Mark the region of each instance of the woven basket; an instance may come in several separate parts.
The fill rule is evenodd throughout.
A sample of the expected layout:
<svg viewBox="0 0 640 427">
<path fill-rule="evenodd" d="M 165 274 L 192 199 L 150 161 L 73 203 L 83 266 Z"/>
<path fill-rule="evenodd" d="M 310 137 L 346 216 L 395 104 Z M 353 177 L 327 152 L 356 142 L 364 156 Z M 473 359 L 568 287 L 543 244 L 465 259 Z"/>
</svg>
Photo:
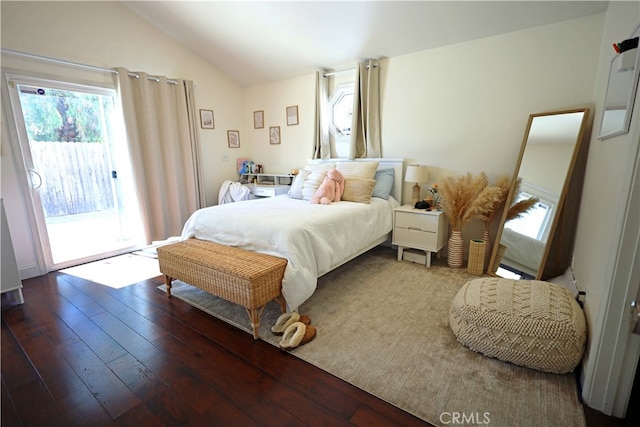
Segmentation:
<svg viewBox="0 0 640 427">
<path fill-rule="evenodd" d="M 468 273 L 476 275 L 482 275 L 484 271 L 485 254 L 486 244 L 487 243 L 482 240 L 475 239 L 470 241 L 469 257 L 468 262 Z"/>
</svg>

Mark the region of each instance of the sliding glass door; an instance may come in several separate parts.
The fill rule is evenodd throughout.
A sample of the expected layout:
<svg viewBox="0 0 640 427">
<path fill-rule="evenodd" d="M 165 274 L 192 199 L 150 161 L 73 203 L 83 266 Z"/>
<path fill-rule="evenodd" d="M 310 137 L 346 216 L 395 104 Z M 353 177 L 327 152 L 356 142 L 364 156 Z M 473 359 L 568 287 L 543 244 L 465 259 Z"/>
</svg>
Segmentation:
<svg viewBox="0 0 640 427">
<path fill-rule="evenodd" d="M 31 206 L 37 223 L 38 238 L 49 271 L 129 251 L 143 244 L 140 234 L 140 223 L 130 170 L 130 163 L 120 115 L 117 107 L 115 91 L 111 89 L 15 75 L 7 75 L 11 104 L 20 146 L 20 153 L 29 184 Z"/>
</svg>

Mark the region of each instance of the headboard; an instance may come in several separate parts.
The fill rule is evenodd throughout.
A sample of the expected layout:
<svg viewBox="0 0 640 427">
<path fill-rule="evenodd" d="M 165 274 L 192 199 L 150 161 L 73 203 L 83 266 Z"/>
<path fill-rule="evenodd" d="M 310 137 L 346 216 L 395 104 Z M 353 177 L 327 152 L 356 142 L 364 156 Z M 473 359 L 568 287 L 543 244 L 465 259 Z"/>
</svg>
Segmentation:
<svg viewBox="0 0 640 427">
<path fill-rule="evenodd" d="M 404 178 L 403 171 L 403 158 L 360 158 L 351 160 L 342 158 L 332 158 L 330 159 L 314 159 L 313 163 L 326 163 L 333 162 L 331 163 L 344 162 L 379 162 L 378 169 L 385 168 L 394 168 L 394 185 L 391 194 L 393 198 L 401 204 L 402 204 L 402 198 Z"/>
</svg>

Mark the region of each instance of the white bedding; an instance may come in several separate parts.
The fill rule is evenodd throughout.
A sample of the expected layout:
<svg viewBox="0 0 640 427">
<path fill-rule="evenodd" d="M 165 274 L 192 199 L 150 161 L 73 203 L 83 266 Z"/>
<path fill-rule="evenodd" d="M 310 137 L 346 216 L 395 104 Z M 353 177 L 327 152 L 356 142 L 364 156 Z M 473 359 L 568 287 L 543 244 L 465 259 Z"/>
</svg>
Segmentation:
<svg viewBox="0 0 640 427">
<path fill-rule="evenodd" d="M 196 211 L 185 224 L 181 238 L 185 239 L 193 237 L 235 247 L 285 258 L 288 262 L 283 281 L 283 294 L 290 310 L 295 310 L 314 293 L 318 278 L 359 253 L 373 242 L 392 231 L 393 209 L 400 204 L 391 197 L 387 200 L 372 197 L 370 204 L 342 201 L 327 205 L 312 204 L 306 200 L 296 200 L 283 195 L 278 197 L 251 200 L 209 207 Z"/>
<path fill-rule="evenodd" d="M 500 243 L 506 246 L 506 248 L 502 262 L 504 264 L 535 277 L 541 264 L 543 254 L 545 247 L 545 243 L 539 240 L 526 236 L 507 227 L 504 227 Z"/>
</svg>

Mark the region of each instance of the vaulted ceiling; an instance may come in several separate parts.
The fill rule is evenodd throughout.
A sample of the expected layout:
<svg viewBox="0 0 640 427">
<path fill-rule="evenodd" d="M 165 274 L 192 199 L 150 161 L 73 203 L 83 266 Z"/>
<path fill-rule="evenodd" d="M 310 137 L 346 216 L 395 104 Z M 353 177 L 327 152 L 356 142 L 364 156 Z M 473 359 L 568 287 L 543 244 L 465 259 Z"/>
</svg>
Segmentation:
<svg viewBox="0 0 640 427">
<path fill-rule="evenodd" d="M 124 1 L 131 9 L 178 42 L 186 46 L 243 85 L 248 86 L 305 75 L 320 69 L 338 69 L 351 66 L 359 60 L 370 58 L 381 59 L 567 20 L 604 12 L 609 2 L 597 1 L 256 1 Z"/>
</svg>

